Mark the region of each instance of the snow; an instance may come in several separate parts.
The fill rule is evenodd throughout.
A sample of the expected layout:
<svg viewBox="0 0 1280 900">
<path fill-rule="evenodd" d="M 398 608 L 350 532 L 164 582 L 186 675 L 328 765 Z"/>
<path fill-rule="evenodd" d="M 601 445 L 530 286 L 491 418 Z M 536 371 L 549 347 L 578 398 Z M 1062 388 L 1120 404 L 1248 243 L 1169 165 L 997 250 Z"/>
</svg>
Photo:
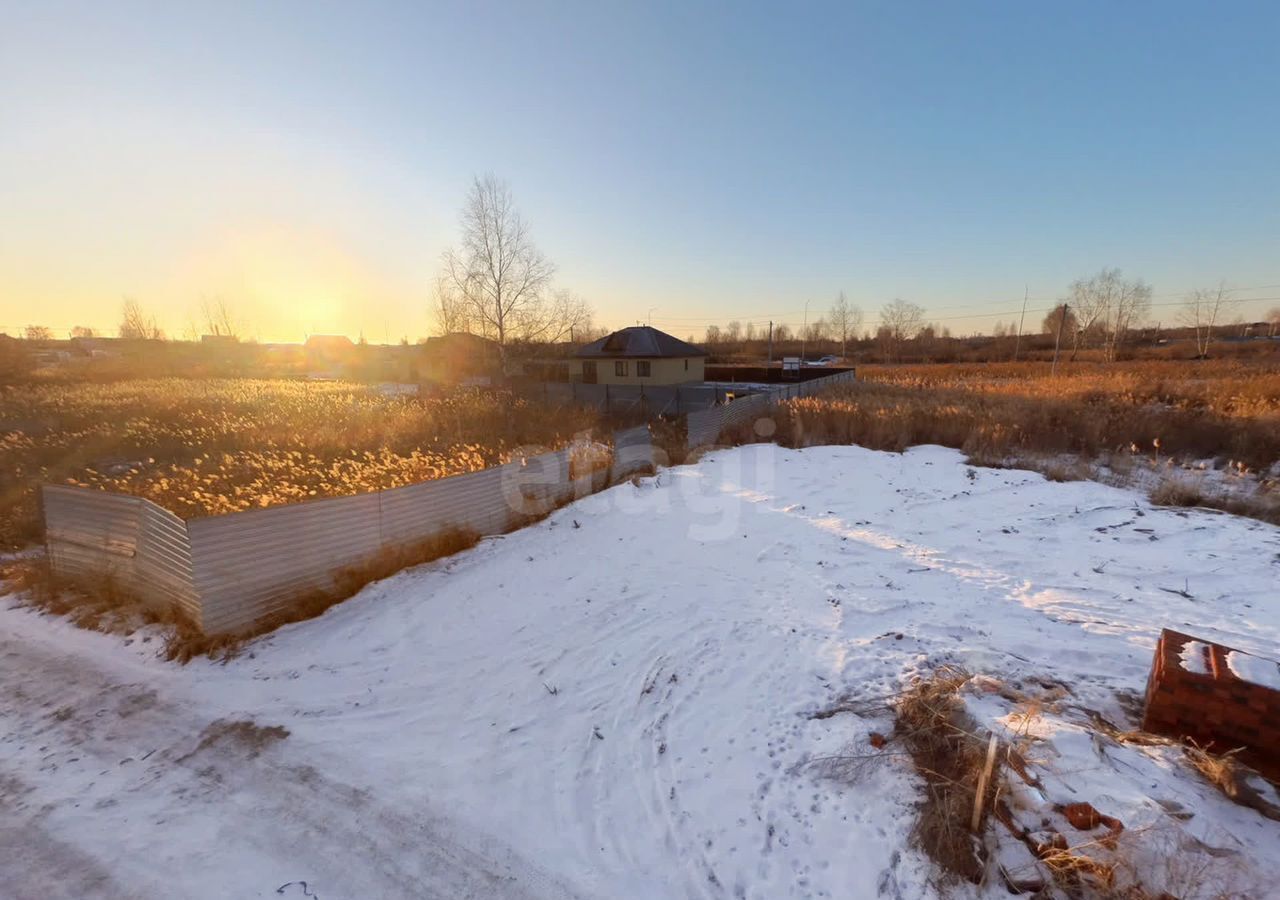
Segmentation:
<svg viewBox="0 0 1280 900">
<path fill-rule="evenodd" d="M 1202 675 L 1207 675 L 1211 672 L 1208 660 L 1209 646 L 1201 641 L 1187 641 L 1180 650 L 1180 664 L 1183 669 L 1193 674 Z"/>
<path fill-rule="evenodd" d="M 958 452 L 927 446 L 896 455 L 843 446 L 792 451 L 761 444 L 725 451 L 574 503 L 539 524 L 377 583 L 318 619 L 280 629 L 226 665 L 200 660 L 183 667 L 157 660 L 154 634 L 122 639 L 79 629 L 11 602 L 0 613 L 0 847 L 0 885 L 21 896 L 262 897 L 318 896 L 565 897 L 936 897 L 935 872 L 907 840 L 921 785 L 904 760 L 891 757 L 859 780 L 833 779 L 817 763 L 827 756 L 867 752 L 869 734 L 893 730 L 888 715 L 811 717 L 840 698 L 883 698 L 943 661 L 984 674 L 965 702 L 983 725 L 1038 741 L 1044 789 L 1026 803 L 1088 801 L 1142 834 L 1167 825 L 1182 839 L 1230 849 L 1232 863 L 1266 884 L 1280 877 L 1280 825 L 1230 803 L 1187 769 L 1174 748 L 1108 744 L 1087 727 L 1087 709 L 1129 728 L 1162 626 L 1266 655 L 1280 642 L 1280 608 L 1274 597 L 1280 529 L 1213 512 L 1154 509 L 1138 494 L 1090 482 L 1053 483 L 1032 472 L 968 468 Z M 1050 683 L 1062 698 L 1033 715 L 991 686 L 1005 684 L 1031 695 Z M 230 722 L 288 729 L 284 738 Z"/>
<path fill-rule="evenodd" d="M 1274 661 L 1235 651 L 1227 653 L 1227 663 L 1230 670 L 1239 678 L 1253 684 L 1280 691 L 1280 665 Z"/>
</svg>

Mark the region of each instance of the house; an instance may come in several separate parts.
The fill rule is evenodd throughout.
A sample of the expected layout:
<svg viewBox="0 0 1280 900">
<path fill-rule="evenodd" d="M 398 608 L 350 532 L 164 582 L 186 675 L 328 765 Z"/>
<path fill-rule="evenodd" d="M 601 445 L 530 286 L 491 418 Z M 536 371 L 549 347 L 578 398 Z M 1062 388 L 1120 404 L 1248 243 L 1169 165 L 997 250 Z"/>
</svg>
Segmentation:
<svg viewBox="0 0 1280 900">
<path fill-rule="evenodd" d="M 677 385 L 704 382 L 707 351 L 649 326 L 634 326 L 619 330 L 578 350 L 569 367 L 570 380 L 585 383 L 644 385 Z"/>
</svg>

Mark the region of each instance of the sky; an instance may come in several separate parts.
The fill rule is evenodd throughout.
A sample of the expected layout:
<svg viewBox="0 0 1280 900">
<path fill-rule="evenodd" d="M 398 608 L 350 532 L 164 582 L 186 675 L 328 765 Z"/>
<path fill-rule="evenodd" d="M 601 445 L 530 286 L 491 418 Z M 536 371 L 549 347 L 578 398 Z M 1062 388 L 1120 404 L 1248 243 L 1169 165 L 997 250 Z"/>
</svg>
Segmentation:
<svg viewBox="0 0 1280 900">
<path fill-rule="evenodd" d="M 60 3 L 0 2 L 0 331 L 45 323 L 62 333 L 79 324 L 114 332 L 123 297 L 136 298 L 173 336 L 197 326 L 201 298 L 222 297 L 260 340 L 301 340 L 309 333 L 344 333 L 376 342 L 431 334 L 430 299 L 442 252 L 457 241 L 460 209 L 473 178 L 492 173 L 508 182 L 541 250 L 558 266 L 556 284 L 588 299 L 600 324 L 618 328 L 644 320 L 683 337 L 732 320 L 798 324 L 823 314 L 842 289 L 874 325 L 880 307 L 897 296 L 924 306 L 928 318 L 963 335 L 1016 319 L 1027 295 L 1030 328 L 1077 277 L 1114 265 L 1154 285 L 1153 319 L 1171 322 L 1186 290 L 1227 281 L 1252 319 L 1280 300 L 1280 3 L 1136 3 L 632 3 Z"/>
</svg>

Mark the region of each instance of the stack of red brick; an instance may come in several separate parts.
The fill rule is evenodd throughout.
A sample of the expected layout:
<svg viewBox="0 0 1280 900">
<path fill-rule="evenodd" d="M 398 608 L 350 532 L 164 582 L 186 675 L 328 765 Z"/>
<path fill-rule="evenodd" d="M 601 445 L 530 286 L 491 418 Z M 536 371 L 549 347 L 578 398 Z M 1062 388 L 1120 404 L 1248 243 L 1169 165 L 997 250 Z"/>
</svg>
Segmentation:
<svg viewBox="0 0 1280 900">
<path fill-rule="evenodd" d="M 1242 748 L 1240 759 L 1273 779 L 1280 778 L 1280 691 L 1239 678 L 1228 666 L 1227 655 L 1237 650 L 1166 629 L 1161 633 L 1147 687 L 1144 730 L 1180 739 L 1190 739 L 1203 748 L 1221 753 Z M 1184 646 L 1188 655 L 1195 656 L 1203 649 L 1204 659 L 1194 661 L 1190 667 L 1184 664 Z"/>
</svg>

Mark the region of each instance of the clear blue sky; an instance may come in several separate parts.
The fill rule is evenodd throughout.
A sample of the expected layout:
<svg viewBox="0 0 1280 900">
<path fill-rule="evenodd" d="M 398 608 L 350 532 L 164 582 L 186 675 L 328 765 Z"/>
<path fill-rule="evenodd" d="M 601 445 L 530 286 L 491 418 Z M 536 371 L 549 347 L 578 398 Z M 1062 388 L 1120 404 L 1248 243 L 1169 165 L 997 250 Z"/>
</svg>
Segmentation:
<svg viewBox="0 0 1280 900">
<path fill-rule="evenodd" d="M 605 325 L 645 319 L 683 336 L 732 318 L 800 321 L 806 300 L 815 316 L 843 289 L 872 319 L 882 303 L 901 295 L 959 333 L 1013 318 L 1027 285 L 1035 308 L 1046 306 L 1075 278 L 1112 264 L 1153 283 L 1159 304 L 1224 278 L 1257 298 L 1280 298 L 1280 3 L 867 4 L 272 3 L 0 3 L 0 325 L 114 326 L 121 295 L 131 293 L 179 332 L 204 293 L 226 296 L 266 339 L 363 329 L 372 340 L 427 333 L 430 284 L 472 176 L 492 171 L 509 181 L 542 249 L 559 265 L 559 283 L 588 297 Z M 1251 316 L 1279 301 L 1260 299 L 1243 308 Z"/>
</svg>

